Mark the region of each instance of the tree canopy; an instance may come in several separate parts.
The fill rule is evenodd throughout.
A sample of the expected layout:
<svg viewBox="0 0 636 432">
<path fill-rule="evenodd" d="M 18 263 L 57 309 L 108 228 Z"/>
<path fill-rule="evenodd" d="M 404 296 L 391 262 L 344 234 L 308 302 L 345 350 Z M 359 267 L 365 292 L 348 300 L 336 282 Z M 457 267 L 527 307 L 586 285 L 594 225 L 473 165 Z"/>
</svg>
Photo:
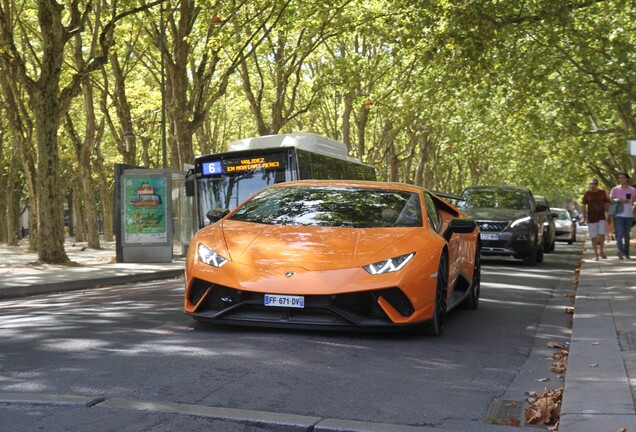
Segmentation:
<svg viewBox="0 0 636 432">
<path fill-rule="evenodd" d="M 104 216 L 106 237 L 111 236 L 113 164 L 181 169 L 198 155 L 225 150 L 226 142 L 250 136 L 304 131 L 317 133 L 345 142 L 351 154 L 375 166 L 380 179 L 416 183 L 432 189 L 458 193 L 466 186 L 480 184 L 522 184 L 562 207 L 578 201 L 590 176 L 598 177 L 606 188 L 613 186 L 618 171 L 634 173 L 636 158 L 629 156 L 627 141 L 636 139 L 636 4 L 627 0 L 585 0 L 558 2 L 548 0 L 457 2 L 445 0 L 338 0 L 326 3 L 295 0 L 236 1 L 232 0 L 127 0 L 118 2 L 78 0 L 1 0 L 0 11 L 0 184 L 7 193 L 0 199 L 0 241 L 17 242 L 18 216 L 27 205 L 32 218 L 30 242 L 42 261 L 63 262 L 63 201 L 82 217 L 77 232 L 98 248 L 97 219 Z"/>
</svg>

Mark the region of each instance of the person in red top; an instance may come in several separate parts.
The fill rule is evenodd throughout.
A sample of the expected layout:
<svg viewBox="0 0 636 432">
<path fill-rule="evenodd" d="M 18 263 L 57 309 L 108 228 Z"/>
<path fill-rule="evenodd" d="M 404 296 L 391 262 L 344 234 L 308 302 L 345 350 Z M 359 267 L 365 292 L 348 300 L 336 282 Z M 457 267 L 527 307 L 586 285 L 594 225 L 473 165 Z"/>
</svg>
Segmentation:
<svg viewBox="0 0 636 432">
<path fill-rule="evenodd" d="M 604 243 L 606 230 L 605 219 L 605 214 L 609 207 L 610 200 L 606 192 L 598 187 L 598 179 L 592 178 L 590 182 L 590 189 L 585 192 L 582 203 L 583 212 L 588 228 L 588 233 L 591 239 L 596 259 L 597 261 L 601 257 L 605 260 L 607 257 L 604 251 Z"/>
</svg>

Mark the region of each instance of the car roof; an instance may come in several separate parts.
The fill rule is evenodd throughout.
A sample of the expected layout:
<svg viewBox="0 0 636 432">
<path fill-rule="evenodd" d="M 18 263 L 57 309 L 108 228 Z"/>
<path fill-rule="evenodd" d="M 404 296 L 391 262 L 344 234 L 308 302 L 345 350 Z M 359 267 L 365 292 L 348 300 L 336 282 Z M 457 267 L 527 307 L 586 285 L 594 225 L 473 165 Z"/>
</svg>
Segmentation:
<svg viewBox="0 0 636 432">
<path fill-rule="evenodd" d="M 475 190 L 479 190 L 496 189 L 513 191 L 531 193 L 530 188 L 523 186 L 469 186 L 463 190 L 462 194 L 467 191 Z"/>
<path fill-rule="evenodd" d="M 499 186 L 491 185 L 493 186 L 482 185 L 484 186 L 470 186 L 465 188 L 464 191 L 472 190 L 485 189 L 498 189 L 513 190 L 525 192 L 530 192 L 530 189 L 528 187 L 520 186 L 501 185 Z"/>
</svg>

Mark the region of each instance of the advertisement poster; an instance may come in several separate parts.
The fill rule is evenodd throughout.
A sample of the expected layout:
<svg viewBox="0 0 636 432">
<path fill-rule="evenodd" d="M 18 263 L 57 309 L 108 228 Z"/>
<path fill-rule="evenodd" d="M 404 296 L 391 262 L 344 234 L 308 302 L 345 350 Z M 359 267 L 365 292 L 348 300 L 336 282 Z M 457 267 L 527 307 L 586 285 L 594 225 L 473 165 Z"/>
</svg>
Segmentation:
<svg viewBox="0 0 636 432">
<path fill-rule="evenodd" d="M 125 209 L 125 243 L 168 243 L 168 235 L 166 203 L 166 177 L 161 177 L 138 177 L 125 179 L 124 201 Z"/>
</svg>

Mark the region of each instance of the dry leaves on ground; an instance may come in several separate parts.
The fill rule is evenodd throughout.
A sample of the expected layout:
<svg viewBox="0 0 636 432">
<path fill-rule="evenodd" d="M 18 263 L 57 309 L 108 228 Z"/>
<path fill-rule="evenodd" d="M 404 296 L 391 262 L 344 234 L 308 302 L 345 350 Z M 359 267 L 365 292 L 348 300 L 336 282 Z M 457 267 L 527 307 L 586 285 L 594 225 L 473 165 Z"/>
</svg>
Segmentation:
<svg viewBox="0 0 636 432">
<path fill-rule="evenodd" d="M 535 392 L 528 393 L 527 399 L 530 405 L 525 411 L 525 419 L 527 423 L 532 424 L 548 426 L 548 430 L 558 430 L 558 422 L 560 414 L 563 387 L 552 390 L 546 388 L 543 393 L 539 394 Z"/>
<path fill-rule="evenodd" d="M 507 424 L 510 426 L 521 426 L 521 420 L 515 416 L 511 415 L 508 416 Z"/>
<path fill-rule="evenodd" d="M 547 346 L 550 348 L 566 349 L 566 345 L 563 344 L 558 342 L 551 341 L 547 343 Z"/>
<path fill-rule="evenodd" d="M 551 368 L 551 371 L 560 375 L 566 374 L 567 367 L 567 363 L 569 351 L 567 348 L 563 348 L 553 354 L 553 360 Z"/>
<path fill-rule="evenodd" d="M 554 431 L 558 430 L 559 419 L 563 392 L 563 386 L 557 389 L 551 390 L 546 388 L 543 393 L 531 392 L 527 393 L 527 400 L 529 404 L 525 411 L 525 419 L 528 424 L 544 425 L 549 430 Z M 552 360 L 551 371 L 560 375 L 566 373 L 569 350 L 565 345 L 553 341 L 547 343 L 548 347 L 558 349 L 552 356 Z"/>
</svg>

